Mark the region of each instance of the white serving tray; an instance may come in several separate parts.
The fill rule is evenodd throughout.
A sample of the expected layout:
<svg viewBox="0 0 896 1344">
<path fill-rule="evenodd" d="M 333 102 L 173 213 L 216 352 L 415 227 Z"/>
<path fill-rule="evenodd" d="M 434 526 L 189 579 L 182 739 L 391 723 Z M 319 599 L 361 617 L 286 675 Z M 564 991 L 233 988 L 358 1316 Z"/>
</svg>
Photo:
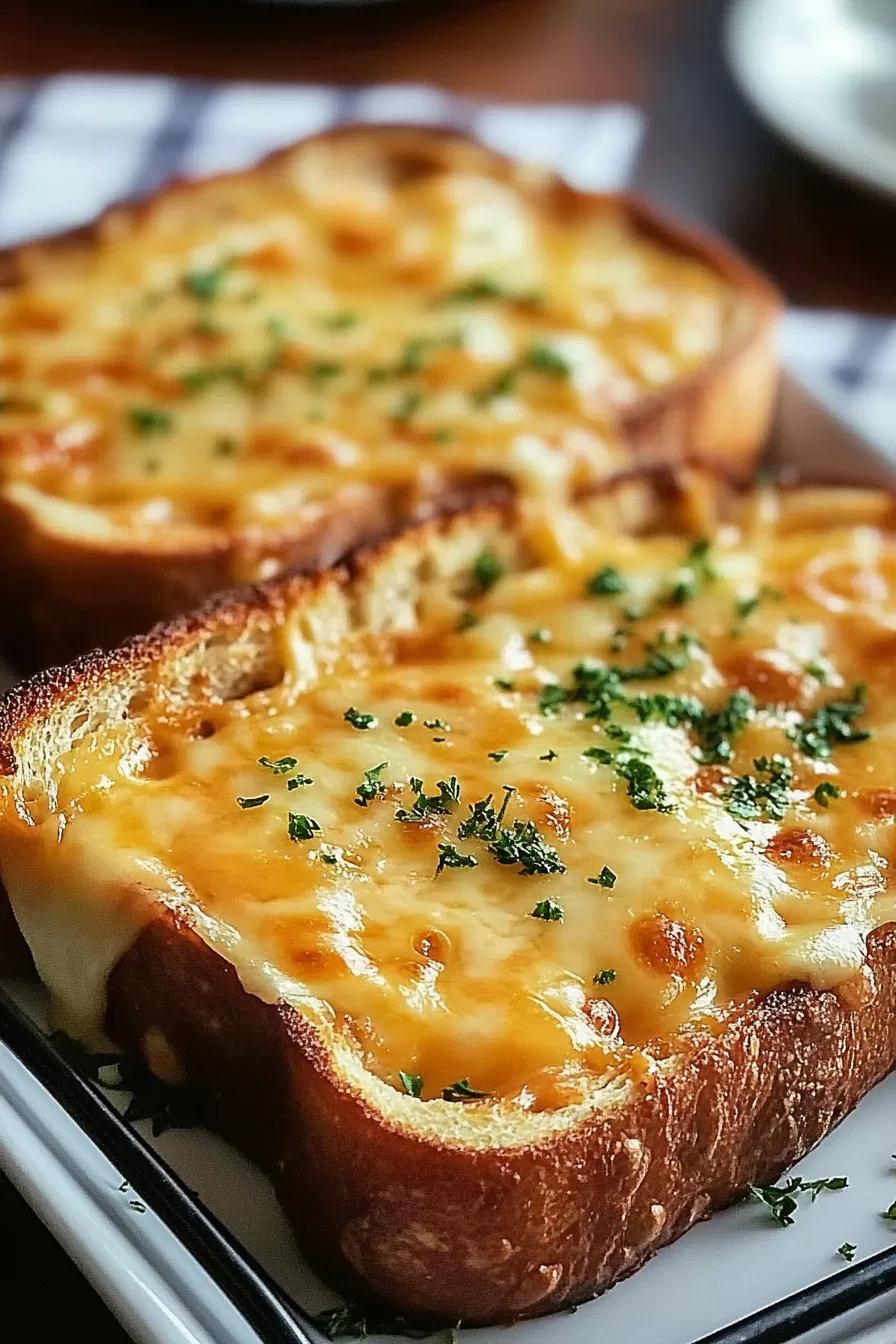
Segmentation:
<svg viewBox="0 0 896 1344">
<path fill-rule="evenodd" d="M 872 1091 L 855 1112 L 795 1170 L 805 1178 L 848 1176 L 849 1188 L 802 1204 L 792 1228 L 780 1229 L 763 1206 L 750 1202 L 726 1211 L 693 1230 L 624 1283 L 579 1311 L 475 1332 L 474 1344 L 688 1344 L 846 1267 L 836 1250 L 844 1241 L 857 1245 L 856 1261 L 896 1245 L 896 1224 L 880 1216 L 896 1199 L 896 1073 Z M 137 1341 L 144 1344 L 259 1344 L 259 1339 L 216 1284 L 179 1244 L 138 1189 L 122 1189 L 122 1175 L 6 1047 L 0 1044 L 0 1165 Z M 267 1179 L 219 1138 L 203 1129 L 171 1130 L 152 1140 L 147 1123 L 138 1130 L 290 1296 L 312 1313 L 336 1301 L 304 1263 Z M 773 457 L 804 466 L 813 476 L 892 483 L 893 469 L 787 379 L 772 442 Z M 801 1337 L 808 1344 L 892 1344 L 896 1336 L 895 1291 L 860 1310 Z M 40 1022 L 43 1006 L 39 989 L 7 983 L 21 1003 Z"/>
</svg>

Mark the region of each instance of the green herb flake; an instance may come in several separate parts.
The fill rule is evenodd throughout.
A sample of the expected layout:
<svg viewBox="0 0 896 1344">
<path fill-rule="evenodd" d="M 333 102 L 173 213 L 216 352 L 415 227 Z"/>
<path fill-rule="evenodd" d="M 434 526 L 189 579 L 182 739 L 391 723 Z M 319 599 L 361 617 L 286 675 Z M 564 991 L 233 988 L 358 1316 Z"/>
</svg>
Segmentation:
<svg viewBox="0 0 896 1344">
<path fill-rule="evenodd" d="M 886 1220 L 896 1221 L 896 1201 L 894 1201 L 880 1216 Z"/>
<path fill-rule="evenodd" d="M 391 414 L 392 421 L 397 425 L 405 424 L 416 414 L 422 404 L 423 396 L 419 390 L 411 389 L 402 395 L 394 405 Z"/>
<path fill-rule="evenodd" d="M 501 762 L 508 754 L 508 749 L 504 749 L 488 753 L 488 758 L 496 762 Z"/>
<path fill-rule="evenodd" d="M 480 1099 L 488 1095 L 471 1087 L 468 1078 L 462 1078 L 442 1090 L 442 1098 L 447 1101 L 458 1102 Z"/>
<path fill-rule="evenodd" d="M 549 922 L 562 922 L 564 913 L 563 908 L 558 902 L 550 898 L 547 898 L 537 903 L 533 910 L 529 913 L 531 917 L 540 919 Z"/>
<path fill-rule="evenodd" d="M 770 1185 L 766 1186 L 750 1184 L 748 1188 L 752 1196 L 767 1206 L 773 1218 L 783 1227 L 792 1226 L 798 1206 L 797 1200 L 799 1195 L 809 1193 L 813 1203 L 822 1191 L 840 1191 L 848 1186 L 848 1177 L 838 1177 L 806 1181 L 796 1175 L 780 1186 Z"/>
<path fill-rule="evenodd" d="M 595 974 L 592 979 L 593 984 L 601 986 L 611 984 L 617 979 L 617 972 L 613 969 L 602 969 Z"/>
<path fill-rule="evenodd" d="M 287 790 L 293 791 L 300 787 L 311 786 L 314 782 L 313 778 L 301 773 L 296 776 L 287 780 Z"/>
<path fill-rule="evenodd" d="M 174 427 L 174 418 L 168 411 L 157 407 L 130 407 L 127 412 L 129 421 L 134 431 L 142 436 L 169 433 Z"/>
<path fill-rule="evenodd" d="M 781 591 L 767 585 L 762 585 L 757 594 L 736 600 L 734 606 L 735 622 L 731 632 L 732 636 L 739 637 L 743 632 L 749 619 L 764 601 L 773 599 L 780 600 L 783 596 Z"/>
<path fill-rule="evenodd" d="M 552 749 L 551 749 L 546 753 L 538 757 L 539 760 L 550 762 L 558 758 L 558 753 Z"/>
<path fill-rule="evenodd" d="M 557 852 L 540 834 L 534 822 L 515 820 L 510 828 L 499 830 L 495 838 L 488 842 L 488 850 L 501 865 L 519 865 L 520 875 L 547 875 L 564 873 L 566 869 Z"/>
<path fill-rule="evenodd" d="M 398 714 L 394 720 L 394 724 L 399 727 L 406 727 L 412 725 L 416 720 L 416 715 L 408 709 Z"/>
<path fill-rule="evenodd" d="M 627 591 L 627 581 L 617 568 L 611 565 L 605 565 L 588 579 L 586 585 L 586 592 L 593 596 L 605 596 L 623 593 Z"/>
<path fill-rule="evenodd" d="M 381 779 L 382 773 L 388 766 L 388 762 L 384 761 L 365 771 L 363 781 L 356 788 L 356 796 L 354 800 L 357 806 L 366 807 L 374 800 L 385 795 L 385 786 Z"/>
<path fill-rule="evenodd" d="M 421 1075 L 413 1075 L 399 1069 L 399 1077 L 403 1088 L 406 1094 L 415 1098 L 420 1098 L 423 1090 L 423 1079 Z"/>
<path fill-rule="evenodd" d="M 847 1242 L 843 1242 L 837 1249 L 836 1254 L 843 1259 L 849 1262 L 854 1261 L 857 1245 Z"/>
<path fill-rule="evenodd" d="M 440 842 L 438 846 L 439 858 L 436 873 L 436 877 L 445 869 L 468 869 L 478 866 L 478 861 L 474 856 L 460 852 L 454 844 L 449 842 Z"/>
<path fill-rule="evenodd" d="M 320 324 L 324 329 L 332 331 L 340 331 L 350 329 L 358 324 L 359 318 L 357 313 L 347 310 L 332 314 L 320 320 Z"/>
<path fill-rule="evenodd" d="M 747 774 L 733 779 L 728 783 L 725 795 L 727 812 L 741 822 L 758 819 L 764 815 L 772 820 L 780 821 L 784 818 L 789 804 L 793 773 L 792 761 L 781 755 L 777 754 L 769 758 L 765 756 L 754 759 L 754 766 L 761 779 Z"/>
<path fill-rule="evenodd" d="M 541 687 L 538 698 L 538 709 L 546 717 L 550 717 L 556 714 L 561 706 L 567 703 L 570 697 L 565 688 L 558 683 L 547 683 Z"/>
<path fill-rule="evenodd" d="M 528 636 L 528 641 L 533 644 L 540 645 L 546 645 L 551 643 L 552 637 L 551 631 L 545 627 L 538 627 L 530 632 Z"/>
<path fill-rule="evenodd" d="M 515 683 L 512 679 L 500 677 L 493 677 L 492 682 L 495 688 L 503 692 L 510 693 L 515 690 Z"/>
<path fill-rule="evenodd" d="M 270 794 L 264 794 L 253 797 L 237 797 L 236 801 L 240 808 L 244 810 L 260 807 L 270 799 Z"/>
<path fill-rule="evenodd" d="M 710 542 L 706 539 L 699 539 L 691 544 L 682 566 L 675 575 L 663 600 L 668 605 L 682 605 L 694 599 L 705 585 L 715 580 L 717 576 L 710 559 Z"/>
<path fill-rule="evenodd" d="M 364 731 L 371 729 L 377 726 L 377 719 L 375 715 L 357 710 L 355 707 L 350 707 L 343 716 L 344 720 L 357 730 Z"/>
<path fill-rule="evenodd" d="M 211 301 L 219 296 L 226 275 L 233 263 L 232 258 L 226 258 L 215 266 L 205 269 L 190 269 L 184 277 L 184 286 L 191 296 L 201 301 Z"/>
<path fill-rule="evenodd" d="M 450 724 L 439 718 L 424 720 L 424 725 L 427 729 L 447 732 L 451 731 Z"/>
<path fill-rule="evenodd" d="M 222 436 L 215 440 L 213 448 L 214 455 L 219 458 L 226 458 L 234 456 L 238 450 L 238 445 L 236 440 L 227 436 Z"/>
<path fill-rule="evenodd" d="M 614 887 L 617 880 L 617 874 L 605 864 L 598 875 L 587 879 L 590 884 L 598 885 L 605 888 L 610 889 Z"/>
<path fill-rule="evenodd" d="M 461 614 L 456 628 L 458 633 L 463 633 L 479 624 L 479 619 L 471 609 L 465 608 Z"/>
<path fill-rule="evenodd" d="M 319 823 L 309 816 L 290 812 L 288 816 L 288 832 L 290 840 L 294 842 L 311 840 L 321 829 Z"/>
<path fill-rule="evenodd" d="M 871 732 L 853 727 L 853 721 L 866 710 L 866 687 L 861 684 L 854 686 L 851 700 L 834 700 L 816 710 L 788 734 L 803 754 L 813 759 L 824 760 L 830 759 L 834 746 L 855 744 L 868 740 L 871 736 Z"/>
<path fill-rule="evenodd" d="M 484 593 L 488 591 L 501 579 L 505 571 L 504 566 L 491 550 L 487 549 L 479 554 L 473 566 L 472 577 L 480 592 Z"/>
<path fill-rule="evenodd" d="M 525 365 L 530 369 L 555 377 L 567 379 L 571 377 L 573 372 L 573 366 L 556 348 L 545 342 L 539 341 L 531 346 L 525 358 Z"/>
<path fill-rule="evenodd" d="M 431 815 L 446 815 L 453 811 L 459 803 L 461 794 L 460 785 L 456 776 L 452 776 L 447 780 L 436 781 L 437 794 L 426 796 L 422 780 L 416 777 L 410 779 L 409 786 L 416 796 L 412 809 L 398 808 L 395 814 L 396 820 L 403 822 L 418 822 Z M 459 831 L 462 839 L 463 834 Z"/>
<path fill-rule="evenodd" d="M 272 760 L 266 756 L 258 758 L 258 764 L 270 770 L 276 775 L 280 775 L 288 773 L 295 768 L 298 762 L 296 758 L 289 756 L 285 756 L 276 760 Z"/>
<path fill-rule="evenodd" d="M 829 800 L 838 798 L 842 795 L 839 787 L 828 781 L 822 781 L 816 787 L 813 792 L 813 796 L 816 802 L 825 809 L 829 806 Z"/>
<path fill-rule="evenodd" d="M 828 677 L 827 671 L 824 666 L 816 660 L 812 660 L 806 664 L 804 669 L 805 673 L 813 678 L 823 685 L 827 683 Z"/>
</svg>

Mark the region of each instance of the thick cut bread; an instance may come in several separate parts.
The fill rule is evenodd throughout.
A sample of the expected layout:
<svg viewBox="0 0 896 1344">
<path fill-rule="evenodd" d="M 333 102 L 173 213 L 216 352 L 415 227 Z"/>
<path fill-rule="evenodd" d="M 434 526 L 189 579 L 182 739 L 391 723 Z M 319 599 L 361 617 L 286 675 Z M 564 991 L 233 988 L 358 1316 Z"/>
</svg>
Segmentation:
<svg viewBox="0 0 896 1344">
<path fill-rule="evenodd" d="M 191 607 L 213 591 L 292 567 L 331 563 L 351 545 L 447 506 L 459 490 L 470 502 L 488 496 L 496 478 L 524 492 L 565 496 L 643 460 L 715 459 L 734 472 L 748 468 L 763 440 L 776 379 L 771 333 L 778 300 L 767 283 L 719 243 L 670 224 L 633 199 L 577 193 L 545 171 L 513 163 L 460 136 L 428 129 L 346 128 L 296 145 L 239 174 L 170 186 L 145 204 L 113 208 L 91 228 L 7 253 L 0 270 L 0 559 L 4 570 L 2 624 L 21 666 L 58 660 L 98 643 L 106 645 Z"/>
<path fill-rule="evenodd" d="M 355 571 L 286 578 L 231 596 L 108 655 L 94 655 L 15 688 L 0 711 L 0 873 L 19 924 L 65 1028 L 89 1042 L 104 1030 L 169 1081 L 191 1081 L 217 1124 L 271 1173 L 307 1256 L 337 1285 L 407 1310 L 474 1322 L 501 1321 L 582 1301 L 610 1285 L 753 1181 L 768 1182 L 821 1138 L 896 1061 L 892 733 L 896 548 L 891 500 L 870 491 L 761 492 L 718 509 L 715 492 L 698 481 L 657 501 L 634 484 L 615 500 L 599 499 L 541 531 L 498 509 L 427 525 L 359 559 Z M 622 516 L 653 530 L 639 538 L 610 530 Z"/>
</svg>

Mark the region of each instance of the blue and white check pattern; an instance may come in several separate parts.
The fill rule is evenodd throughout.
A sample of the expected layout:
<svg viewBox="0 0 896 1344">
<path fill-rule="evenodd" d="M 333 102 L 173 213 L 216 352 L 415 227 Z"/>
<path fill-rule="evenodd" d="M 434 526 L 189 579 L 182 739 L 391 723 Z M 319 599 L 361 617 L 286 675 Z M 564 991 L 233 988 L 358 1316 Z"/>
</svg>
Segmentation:
<svg viewBox="0 0 896 1344">
<path fill-rule="evenodd" d="M 152 191 L 173 174 L 199 175 L 247 165 L 272 148 L 344 121 L 393 121 L 452 125 L 470 131 L 500 151 L 550 164 L 578 188 L 614 191 L 632 178 L 644 130 L 643 112 L 629 105 L 539 105 L 479 103 L 424 86 L 392 85 L 354 90 L 320 86 L 220 85 L 201 81 L 68 74 L 44 81 L 0 80 L 0 246 L 88 221 L 111 201 Z M 896 459 L 896 321 L 862 317 L 850 313 L 791 310 L 781 325 L 781 348 L 786 365 L 818 397 L 859 432 Z"/>
</svg>

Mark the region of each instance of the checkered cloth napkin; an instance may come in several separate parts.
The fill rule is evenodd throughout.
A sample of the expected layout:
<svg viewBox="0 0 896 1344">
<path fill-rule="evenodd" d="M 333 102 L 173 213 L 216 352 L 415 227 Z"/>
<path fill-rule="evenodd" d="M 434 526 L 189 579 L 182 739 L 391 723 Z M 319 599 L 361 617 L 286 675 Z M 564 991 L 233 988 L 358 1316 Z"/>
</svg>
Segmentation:
<svg viewBox="0 0 896 1344">
<path fill-rule="evenodd" d="M 500 151 L 552 165 L 579 189 L 617 190 L 631 179 L 644 132 L 644 116 L 636 107 L 614 104 L 590 106 L 477 103 L 426 87 L 402 85 L 349 90 L 329 87 L 228 84 L 148 78 L 71 75 L 42 81 L 0 80 L 0 246 L 87 221 L 112 200 L 148 193 L 174 174 L 199 175 L 246 165 L 278 145 L 344 121 L 392 121 L 451 125 L 470 131 Z M 791 310 L 781 325 L 781 351 L 787 367 L 828 407 L 896 460 L 896 320 L 872 319 L 847 313 Z"/>
</svg>

